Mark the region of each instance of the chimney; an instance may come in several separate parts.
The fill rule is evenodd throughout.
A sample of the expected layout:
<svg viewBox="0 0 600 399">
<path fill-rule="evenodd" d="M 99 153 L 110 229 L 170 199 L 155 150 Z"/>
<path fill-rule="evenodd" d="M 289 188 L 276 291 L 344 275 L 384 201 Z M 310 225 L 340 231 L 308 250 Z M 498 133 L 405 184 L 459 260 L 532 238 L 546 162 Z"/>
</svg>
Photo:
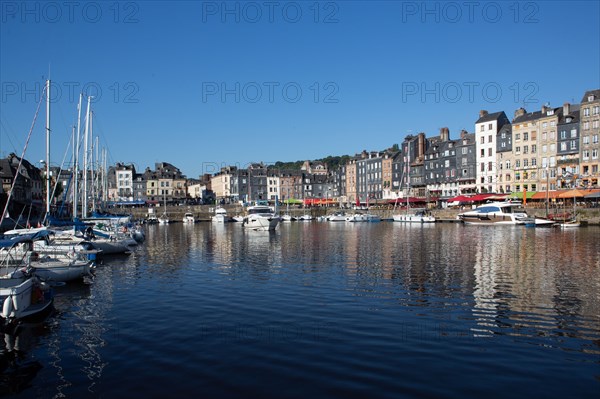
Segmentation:
<svg viewBox="0 0 600 399">
<path fill-rule="evenodd" d="M 515 119 L 526 114 L 526 110 L 525 109 L 521 107 L 515 111 L 514 116 Z"/>
<path fill-rule="evenodd" d="M 442 127 L 444 128 L 440 128 L 440 139 L 442 142 L 446 142 L 449 141 L 449 129 L 446 127 Z"/>
<path fill-rule="evenodd" d="M 463 129 L 464 130 L 461 130 L 460 136 L 462 140 L 463 138 L 463 141 L 466 137 L 468 133 L 467 131 Z"/>
<path fill-rule="evenodd" d="M 418 135 L 418 144 L 417 155 L 416 159 L 422 160 L 425 152 L 425 133 L 421 131 Z"/>
<path fill-rule="evenodd" d="M 546 105 L 543 105 L 541 111 L 544 116 L 547 114 L 548 108 Z"/>
<path fill-rule="evenodd" d="M 570 105 L 567 101 L 567 103 L 564 103 L 563 108 L 563 115 L 565 116 L 570 114 Z"/>
<path fill-rule="evenodd" d="M 480 110 L 479 113 L 479 117 L 481 118 L 487 115 L 488 115 L 488 111 L 486 110 Z"/>
</svg>

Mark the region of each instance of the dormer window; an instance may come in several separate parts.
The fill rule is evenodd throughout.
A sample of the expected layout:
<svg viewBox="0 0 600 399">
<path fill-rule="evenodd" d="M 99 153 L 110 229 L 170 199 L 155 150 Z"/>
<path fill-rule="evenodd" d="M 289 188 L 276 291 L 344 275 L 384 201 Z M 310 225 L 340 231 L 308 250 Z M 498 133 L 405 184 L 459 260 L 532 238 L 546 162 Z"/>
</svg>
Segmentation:
<svg viewBox="0 0 600 399">
<path fill-rule="evenodd" d="M 589 95 L 588 98 L 588 102 L 590 102 L 594 101 L 595 97 L 593 94 L 591 95 Z"/>
<path fill-rule="evenodd" d="M 554 110 L 550 109 L 552 110 L 548 110 L 547 113 L 548 116 L 554 115 Z"/>
</svg>

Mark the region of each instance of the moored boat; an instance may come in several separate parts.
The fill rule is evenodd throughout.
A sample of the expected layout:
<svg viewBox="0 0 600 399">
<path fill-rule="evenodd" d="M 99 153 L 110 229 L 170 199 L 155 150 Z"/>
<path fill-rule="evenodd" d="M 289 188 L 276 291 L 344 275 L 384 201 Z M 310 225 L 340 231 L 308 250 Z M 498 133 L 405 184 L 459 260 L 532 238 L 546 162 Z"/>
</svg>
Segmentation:
<svg viewBox="0 0 600 399">
<path fill-rule="evenodd" d="M 524 212 L 516 209 L 521 205 L 511 202 L 494 202 L 481 205 L 474 209 L 459 214 L 458 218 L 466 224 L 493 225 L 512 225 L 521 224 L 521 220 L 530 217 Z"/>
<path fill-rule="evenodd" d="M 256 205 L 248 207 L 248 215 L 244 217 L 242 224 L 243 227 L 254 230 L 271 231 L 275 230 L 280 222 L 280 218 L 276 216 L 273 209 L 266 205 Z"/>
</svg>

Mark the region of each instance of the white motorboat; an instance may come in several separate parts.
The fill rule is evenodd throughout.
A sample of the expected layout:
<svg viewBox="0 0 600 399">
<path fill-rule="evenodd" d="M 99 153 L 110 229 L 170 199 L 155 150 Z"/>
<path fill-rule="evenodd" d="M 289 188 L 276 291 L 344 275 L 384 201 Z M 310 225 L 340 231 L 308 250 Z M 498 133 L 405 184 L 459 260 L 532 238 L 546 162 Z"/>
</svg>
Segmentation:
<svg viewBox="0 0 600 399">
<path fill-rule="evenodd" d="M 398 222 L 421 223 L 431 223 L 435 222 L 435 217 L 429 213 L 426 209 L 420 208 L 413 208 L 412 212 L 408 212 L 408 208 L 406 213 L 402 214 L 397 214 L 393 215 L 393 221 Z"/>
<path fill-rule="evenodd" d="M 279 217 L 275 215 L 274 210 L 270 207 L 266 205 L 254 205 L 247 208 L 248 214 L 244 218 L 242 225 L 243 227 L 254 230 L 268 231 L 272 231 L 276 229 L 280 221 Z"/>
<path fill-rule="evenodd" d="M 286 214 L 282 216 L 281 219 L 282 222 L 288 222 L 295 221 L 296 219 L 290 215 L 288 214 Z"/>
<path fill-rule="evenodd" d="M 346 212 L 337 212 L 327 217 L 327 220 L 331 222 L 345 222 L 347 217 L 348 216 L 344 213 Z"/>
<path fill-rule="evenodd" d="M 193 224 L 195 223 L 195 219 L 192 212 L 186 212 L 184 215 L 183 220 L 182 218 L 183 223 L 188 224 Z"/>
<path fill-rule="evenodd" d="M 346 217 L 346 221 L 351 222 L 378 222 L 382 219 L 377 215 L 369 213 L 363 213 L 357 212 Z"/>
<path fill-rule="evenodd" d="M 493 202 L 481 205 L 474 209 L 459 214 L 458 218 L 466 224 L 499 225 L 510 225 L 523 224 L 523 220 L 527 220 L 529 217 L 526 212 L 517 209 L 521 205 L 510 202 Z"/>
<path fill-rule="evenodd" d="M 211 221 L 217 223 L 224 223 L 229 221 L 229 219 L 227 215 L 227 211 L 226 209 L 221 207 L 217 207 L 215 210 L 215 215 L 212 216 Z"/>
<path fill-rule="evenodd" d="M 49 285 L 35 276 L 23 277 L 14 278 L 0 278 L 0 303 L 2 303 L 2 309 L 0 315 L 4 320 L 6 324 L 35 315 L 45 310 L 52 304 L 53 300 L 52 292 Z"/>
</svg>

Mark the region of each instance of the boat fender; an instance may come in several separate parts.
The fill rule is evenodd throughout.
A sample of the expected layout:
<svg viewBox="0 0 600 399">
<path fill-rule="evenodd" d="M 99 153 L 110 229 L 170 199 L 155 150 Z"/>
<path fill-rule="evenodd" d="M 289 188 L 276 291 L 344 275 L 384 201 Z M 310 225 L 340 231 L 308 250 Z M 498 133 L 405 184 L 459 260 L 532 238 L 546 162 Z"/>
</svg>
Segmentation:
<svg viewBox="0 0 600 399">
<path fill-rule="evenodd" d="M 19 310 L 19 306 L 18 299 L 16 296 L 11 296 L 12 300 L 12 306 L 15 312 Z"/>
<path fill-rule="evenodd" d="M 12 300 L 12 296 L 9 296 L 4 300 L 2 312 L 2 317 L 6 318 L 7 319 L 11 316 L 13 311 Z"/>
</svg>

